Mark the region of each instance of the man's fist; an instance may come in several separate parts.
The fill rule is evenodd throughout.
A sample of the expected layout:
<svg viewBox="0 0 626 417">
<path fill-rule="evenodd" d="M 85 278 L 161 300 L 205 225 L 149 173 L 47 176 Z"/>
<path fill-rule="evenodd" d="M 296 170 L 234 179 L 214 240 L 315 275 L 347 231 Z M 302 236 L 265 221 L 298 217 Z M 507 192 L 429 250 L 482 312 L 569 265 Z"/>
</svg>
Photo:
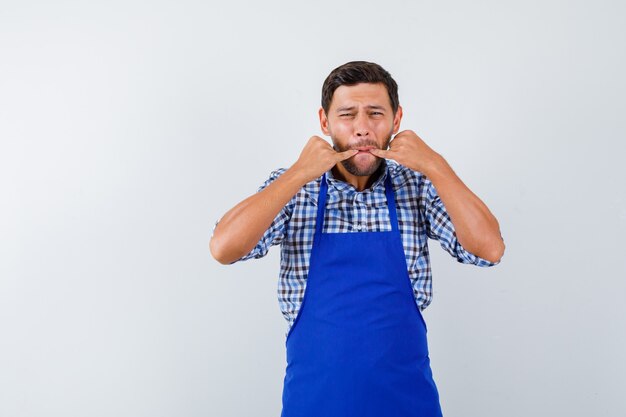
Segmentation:
<svg viewBox="0 0 626 417">
<path fill-rule="evenodd" d="M 312 136 L 303 149 L 298 159 L 291 168 L 302 175 L 307 183 L 317 178 L 335 166 L 339 162 L 349 158 L 358 153 L 358 150 L 354 149 L 341 152 L 336 152 L 330 144 L 319 136 Z"/>
<path fill-rule="evenodd" d="M 431 148 L 414 132 L 410 130 L 404 130 L 396 135 L 389 145 L 389 150 L 371 149 L 370 152 L 374 155 L 383 158 L 391 159 L 408 168 L 426 174 L 437 162 L 441 156 Z"/>
</svg>

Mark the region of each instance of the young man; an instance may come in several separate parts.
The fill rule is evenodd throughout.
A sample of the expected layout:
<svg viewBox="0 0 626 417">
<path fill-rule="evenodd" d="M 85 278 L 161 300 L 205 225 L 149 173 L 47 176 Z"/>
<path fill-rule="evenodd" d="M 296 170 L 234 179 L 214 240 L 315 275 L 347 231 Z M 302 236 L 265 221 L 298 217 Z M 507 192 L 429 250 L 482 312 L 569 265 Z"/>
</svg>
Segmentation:
<svg viewBox="0 0 626 417">
<path fill-rule="evenodd" d="M 312 136 L 291 168 L 275 170 L 259 191 L 232 208 L 216 224 L 210 244 L 211 254 L 223 264 L 264 256 L 272 245 L 282 244 L 278 303 L 290 326 L 287 336 L 287 366 L 283 392 L 283 417 L 396 416 L 441 416 L 439 397 L 430 369 L 425 324 L 420 312 L 432 302 L 431 275 L 427 238 L 432 238 L 460 262 L 489 267 L 499 262 L 505 248 L 497 221 L 484 203 L 465 186 L 442 157 L 411 130 L 399 132 L 402 115 L 396 84 L 391 75 L 376 63 L 350 62 L 333 70 L 324 82 L 319 116 L 322 132 L 332 138 L 333 146 L 318 136 Z"/>
</svg>

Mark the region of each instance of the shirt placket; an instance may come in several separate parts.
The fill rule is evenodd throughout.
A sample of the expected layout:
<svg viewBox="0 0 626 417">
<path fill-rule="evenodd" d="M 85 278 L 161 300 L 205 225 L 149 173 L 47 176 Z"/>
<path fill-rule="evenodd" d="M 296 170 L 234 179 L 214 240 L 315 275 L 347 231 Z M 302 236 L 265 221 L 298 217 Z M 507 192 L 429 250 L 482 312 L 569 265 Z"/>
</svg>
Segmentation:
<svg viewBox="0 0 626 417">
<path fill-rule="evenodd" d="M 353 199 L 353 227 L 354 231 L 359 232 L 363 232 L 367 231 L 367 221 L 366 223 L 367 207 L 365 201 L 365 197 L 364 193 L 360 192 L 355 192 Z"/>
</svg>

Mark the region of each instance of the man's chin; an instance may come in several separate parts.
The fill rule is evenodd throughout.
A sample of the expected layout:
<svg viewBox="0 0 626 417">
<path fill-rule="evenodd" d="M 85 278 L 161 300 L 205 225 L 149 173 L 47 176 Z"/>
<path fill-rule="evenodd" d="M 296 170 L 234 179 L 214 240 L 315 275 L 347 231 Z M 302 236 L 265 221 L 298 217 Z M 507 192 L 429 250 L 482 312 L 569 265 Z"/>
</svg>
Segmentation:
<svg viewBox="0 0 626 417">
<path fill-rule="evenodd" d="M 374 161 L 367 163 L 360 163 L 353 160 L 357 157 L 361 157 L 360 155 L 356 155 L 346 160 L 342 161 L 342 164 L 347 171 L 351 174 L 355 176 L 370 176 L 374 174 L 379 168 L 381 164 L 383 159 L 370 154 L 368 155 L 374 158 Z"/>
</svg>

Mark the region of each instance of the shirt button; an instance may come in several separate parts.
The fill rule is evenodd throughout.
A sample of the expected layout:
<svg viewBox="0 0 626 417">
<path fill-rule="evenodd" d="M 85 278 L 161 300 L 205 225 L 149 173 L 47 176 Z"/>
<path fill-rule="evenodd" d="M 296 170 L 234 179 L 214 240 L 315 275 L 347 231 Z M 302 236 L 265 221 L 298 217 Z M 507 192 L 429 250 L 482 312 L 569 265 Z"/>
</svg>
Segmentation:
<svg viewBox="0 0 626 417">
<path fill-rule="evenodd" d="M 361 230 L 363 227 L 361 223 L 359 223 L 356 225 L 356 228 L 358 231 L 362 231 Z"/>
</svg>

